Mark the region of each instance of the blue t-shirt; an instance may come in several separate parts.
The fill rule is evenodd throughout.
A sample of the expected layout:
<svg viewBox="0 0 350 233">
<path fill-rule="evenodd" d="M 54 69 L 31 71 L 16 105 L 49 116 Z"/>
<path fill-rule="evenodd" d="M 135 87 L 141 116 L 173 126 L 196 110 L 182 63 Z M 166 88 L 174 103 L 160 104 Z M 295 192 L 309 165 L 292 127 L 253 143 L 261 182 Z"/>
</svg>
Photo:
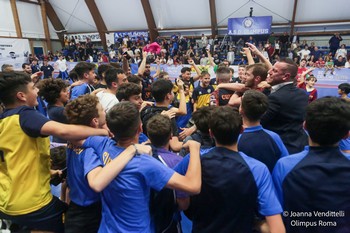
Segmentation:
<svg viewBox="0 0 350 233">
<path fill-rule="evenodd" d="M 92 190 L 89 185 L 87 178 L 87 174 L 92 170 L 100 166 L 102 167 L 103 165 L 101 161 L 93 149 L 91 148 L 84 149 L 80 148 L 75 148 L 73 145 L 69 144 L 67 150 L 67 184 L 70 189 L 69 196 L 72 201 L 76 204 L 80 206 L 89 206 L 101 200 L 99 194 Z"/>
<path fill-rule="evenodd" d="M 92 86 L 86 83 L 81 84 L 83 85 L 76 86 L 72 88 L 71 93 L 71 100 L 75 99 L 80 96 L 86 94 L 90 93 L 95 89 Z"/>
<path fill-rule="evenodd" d="M 276 163 L 280 158 L 288 155 L 288 152 L 281 139 L 277 134 L 271 131 L 264 129 L 260 124 L 259 126 L 249 127 L 245 128 L 243 133 L 240 136 L 238 140 L 238 150 L 241 151 L 249 156 L 258 160 L 265 164 L 268 168 L 271 173 Z"/>
<path fill-rule="evenodd" d="M 345 139 L 342 139 L 339 144 L 340 149 L 345 151 L 346 150 L 350 150 L 350 137 L 349 137 Z"/>
<path fill-rule="evenodd" d="M 350 212 L 350 154 L 346 154 L 341 152 L 338 147 L 310 147 L 299 153 L 282 158 L 277 163 L 273 171 L 273 179 L 277 192 L 278 197 L 284 209 L 290 215 L 284 215 L 284 220 L 287 232 L 304 232 L 308 233 L 319 232 L 349 232 Z M 307 228 L 302 225 L 291 225 L 297 221 L 304 222 L 316 223 L 313 227 Z M 343 211 L 343 216 L 329 215 L 323 216 L 322 213 L 335 212 Z M 321 222 L 336 222 L 336 227 L 332 225 L 326 225 L 318 224 Z"/>
<path fill-rule="evenodd" d="M 269 216 L 281 213 L 282 209 L 278 201 L 270 174 L 266 166 L 256 159 L 246 156 L 245 153 L 232 151 L 222 147 L 214 147 L 206 153 L 201 155 L 202 177 L 202 189 L 200 194 L 191 197 L 190 211 L 193 219 L 193 227 L 192 232 L 212 232 L 216 230 L 219 232 L 249 232 L 252 228 L 254 217 L 255 209 L 258 209 L 259 213 L 264 216 Z M 185 171 L 184 167 L 187 167 L 188 156 L 186 156 L 174 170 L 180 173 Z"/>
<path fill-rule="evenodd" d="M 99 232 L 151 232 L 150 215 L 149 208 L 150 188 L 160 191 L 167 183 L 174 173 L 173 170 L 165 166 L 160 162 L 148 155 L 138 155 L 131 160 L 122 171 L 102 192 L 102 218 Z M 123 148 L 116 146 L 114 141 L 106 137 L 94 136 L 87 139 L 82 147 L 92 147 L 97 153 L 104 164 L 107 164 L 110 160 L 115 158 L 125 150 Z"/>
</svg>

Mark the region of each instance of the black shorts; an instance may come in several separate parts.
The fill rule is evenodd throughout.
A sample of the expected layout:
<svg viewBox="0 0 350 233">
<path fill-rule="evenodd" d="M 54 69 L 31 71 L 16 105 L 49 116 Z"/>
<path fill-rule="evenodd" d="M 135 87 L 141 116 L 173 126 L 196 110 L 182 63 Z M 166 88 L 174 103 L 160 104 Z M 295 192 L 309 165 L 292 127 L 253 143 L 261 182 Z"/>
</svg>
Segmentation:
<svg viewBox="0 0 350 233">
<path fill-rule="evenodd" d="M 65 216 L 65 233 L 75 233 L 79 232 L 90 233 L 96 233 L 99 229 L 101 218 L 101 204 L 100 202 L 87 206 L 82 206 L 78 205 L 71 201 Z"/>
<path fill-rule="evenodd" d="M 59 233 L 64 232 L 64 227 L 62 219 L 62 214 L 67 210 L 67 204 L 59 200 L 57 197 L 53 196 L 53 198 L 49 204 L 38 210 L 28 214 L 14 216 L 5 214 L 0 211 L 0 218 L 9 220 L 25 229 L 32 230 L 48 231 L 55 232 Z"/>
</svg>

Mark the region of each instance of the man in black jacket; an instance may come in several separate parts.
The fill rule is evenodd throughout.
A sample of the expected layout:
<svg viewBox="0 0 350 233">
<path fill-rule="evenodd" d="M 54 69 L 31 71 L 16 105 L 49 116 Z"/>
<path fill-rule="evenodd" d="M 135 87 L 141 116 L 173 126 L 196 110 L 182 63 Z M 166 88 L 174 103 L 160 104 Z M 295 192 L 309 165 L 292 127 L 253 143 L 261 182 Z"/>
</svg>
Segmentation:
<svg viewBox="0 0 350 233">
<path fill-rule="evenodd" d="M 307 136 L 302 126 L 304 120 L 306 108 L 308 101 L 308 97 L 306 92 L 294 86 L 293 81 L 297 74 L 298 68 L 296 64 L 291 59 L 282 59 L 276 63 L 268 72 L 268 76 L 266 80 L 271 86 L 271 93 L 269 96 L 269 107 L 267 111 L 262 117 L 261 122 L 264 128 L 276 132 L 281 138 L 287 149 L 290 154 L 296 153 L 302 151 L 307 144 Z"/>
</svg>

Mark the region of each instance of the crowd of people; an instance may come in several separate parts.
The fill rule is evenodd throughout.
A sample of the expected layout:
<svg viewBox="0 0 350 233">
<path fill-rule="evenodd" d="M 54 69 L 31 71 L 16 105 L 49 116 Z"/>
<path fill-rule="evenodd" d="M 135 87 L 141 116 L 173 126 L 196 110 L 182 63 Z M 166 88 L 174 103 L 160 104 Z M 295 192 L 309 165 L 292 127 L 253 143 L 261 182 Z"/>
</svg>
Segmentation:
<svg viewBox="0 0 350 233">
<path fill-rule="evenodd" d="M 67 46 L 81 46 L 86 48 L 82 54 L 78 47 L 67 54 L 58 54 L 54 67 L 48 64 L 50 57 L 45 57 L 43 66 L 39 67 L 37 57 L 22 65 L 23 71 L 14 71 L 12 65 L 3 65 L 0 75 L 0 100 L 3 108 L 0 118 L 0 209 L 1 227 L 16 232 L 36 231 L 61 232 L 252 232 L 350 232 L 350 154 L 350 112 L 350 83 L 343 83 L 338 86 L 339 97 L 318 97 L 314 85 L 317 80 L 312 74 L 309 60 L 305 43 L 298 45 L 298 35 L 281 37 L 267 42 L 263 48 L 251 37 L 240 46 L 241 42 L 223 44 L 216 38 L 210 39 L 203 35 L 199 46 L 197 40 L 174 36 L 169 40 L 156 38 L 161 50 L 159 55 L 142 50 L 148 41 L 144 38 L 134 42 L 126 37 L 115 45 L 110 45 L 112 56 L 96 52 L 91 41 L 82 46 L 67 38 Z M 237 48 L 245 63 L 239 66 L 237 78 L 230 66 L 233 61 L 228 58 L 220 60 L 217 51 L 223 47 L 237 55 Z M 169 80 L 169 74 L 160 70 L 160 64 L 171 61 L 175 64 L 185 64 L 174 83 Z M 293 44 L 303 48 L 298 54 L 298 66 L 294 57 L 288 59 L 288 52 Z M 337 59 L 345 54 L 341 47 L 335 48 L 331 38 L 330 55 Z M 200 69 L 201 55 L 204 60 L 203 65 L 212 66 L 216 76 Z M 68 74 L 66 60 L 71 59 L 79 61 Z M 138 63 L 137 75 L 131 73 L 130 63 Z M 285 54 L 278 58 L 264 54 L 271 46 L 274 55 Z M 157 72 L 151 76 L 151 65 L 154 61 L 158 66 Z M 98 66 L 94 63 L 101 55 L 102 63 Z M 59 76 L 55 79 L 52 72 L 59 69 Z M 56 195 L 54 191 L 58 184 L 61 188 Z M 192 69 L 197 73 L 191 78 Z M 335 35 L 340 43 L 342 37 Z"/>
</svg>

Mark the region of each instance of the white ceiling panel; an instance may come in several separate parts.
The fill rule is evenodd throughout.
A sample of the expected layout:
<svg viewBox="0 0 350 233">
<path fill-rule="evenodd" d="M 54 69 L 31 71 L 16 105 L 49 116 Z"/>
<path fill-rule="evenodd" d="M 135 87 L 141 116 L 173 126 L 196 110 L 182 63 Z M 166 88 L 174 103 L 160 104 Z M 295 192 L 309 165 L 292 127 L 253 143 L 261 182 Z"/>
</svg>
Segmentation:
<svg viewBox="0 0 350 233">
<path fill-rule="evenodd" d="M 0 17 L 1 15 L 0 24 L 0 36 L 16 37 L 17 36 L 16 32 L 15 25 L 12 12 L 10 1 L 6 0 L 0 0 Z"/>
<path fill-rule="evenodd" d="M 156 25 L 158 29 L 177 28 L 206 27 L 211 26 L 209 0 L 178 0 L 174 1 L 166 0 L 149 0 L 152 10 Z"/>
<path fill-rule="evenodd" d="M 296 18 L 296 22 L 318 21 L 335 20 L 350 20 L 350 0 L 337 0 L 327 1 L 313 0 L 301 1 L 299 0 L 298 3 Z"/>
<path fill-rule="evenodd" d="M 145 16 L 142 5 L 140 0 L 94 0 L 102 17 L 109 32 L 110 31 L 115 31 L 136 30 L 148 30 L 148 28 Z"/>
<path fill-rule="evenodd" d="M 26 3 L 17 1 L 16 3 L 17 5 L 17 9 L 23 37 L 34 38 L 45 38 L 45 34 L 44 31 L 40 5 Z"/>
<path fill-rule="evenodd" d="M 245 17 L 249 16 L 250 8 L 253 7 L 253 16 L 273 16 L 273 23 L 288 23 L 292 18 L 294 0 L 279 0 L 281 1 L 261 0 L 250 1 L 244 0 L 234 0 L 236 1 L 228 0 L 216 0 L 216 4 L 217 20 L 219 26 L 226 26 L 229 18 L 234 18 Z"/>
<path fill-rule="evenodd" d="M 84 0 L 49 0 L 49 1 L 65 28 L 69 32 L 96 32 L 97 28 L 94 22 L 90 12 Z"/>
<path fill-rule="evenodd" d="M 49 29 L 50 38 L 53 39 L 58 39 L 58 36 L 51 22 L 47 16 L 48 27 Z"/>
</svg>

